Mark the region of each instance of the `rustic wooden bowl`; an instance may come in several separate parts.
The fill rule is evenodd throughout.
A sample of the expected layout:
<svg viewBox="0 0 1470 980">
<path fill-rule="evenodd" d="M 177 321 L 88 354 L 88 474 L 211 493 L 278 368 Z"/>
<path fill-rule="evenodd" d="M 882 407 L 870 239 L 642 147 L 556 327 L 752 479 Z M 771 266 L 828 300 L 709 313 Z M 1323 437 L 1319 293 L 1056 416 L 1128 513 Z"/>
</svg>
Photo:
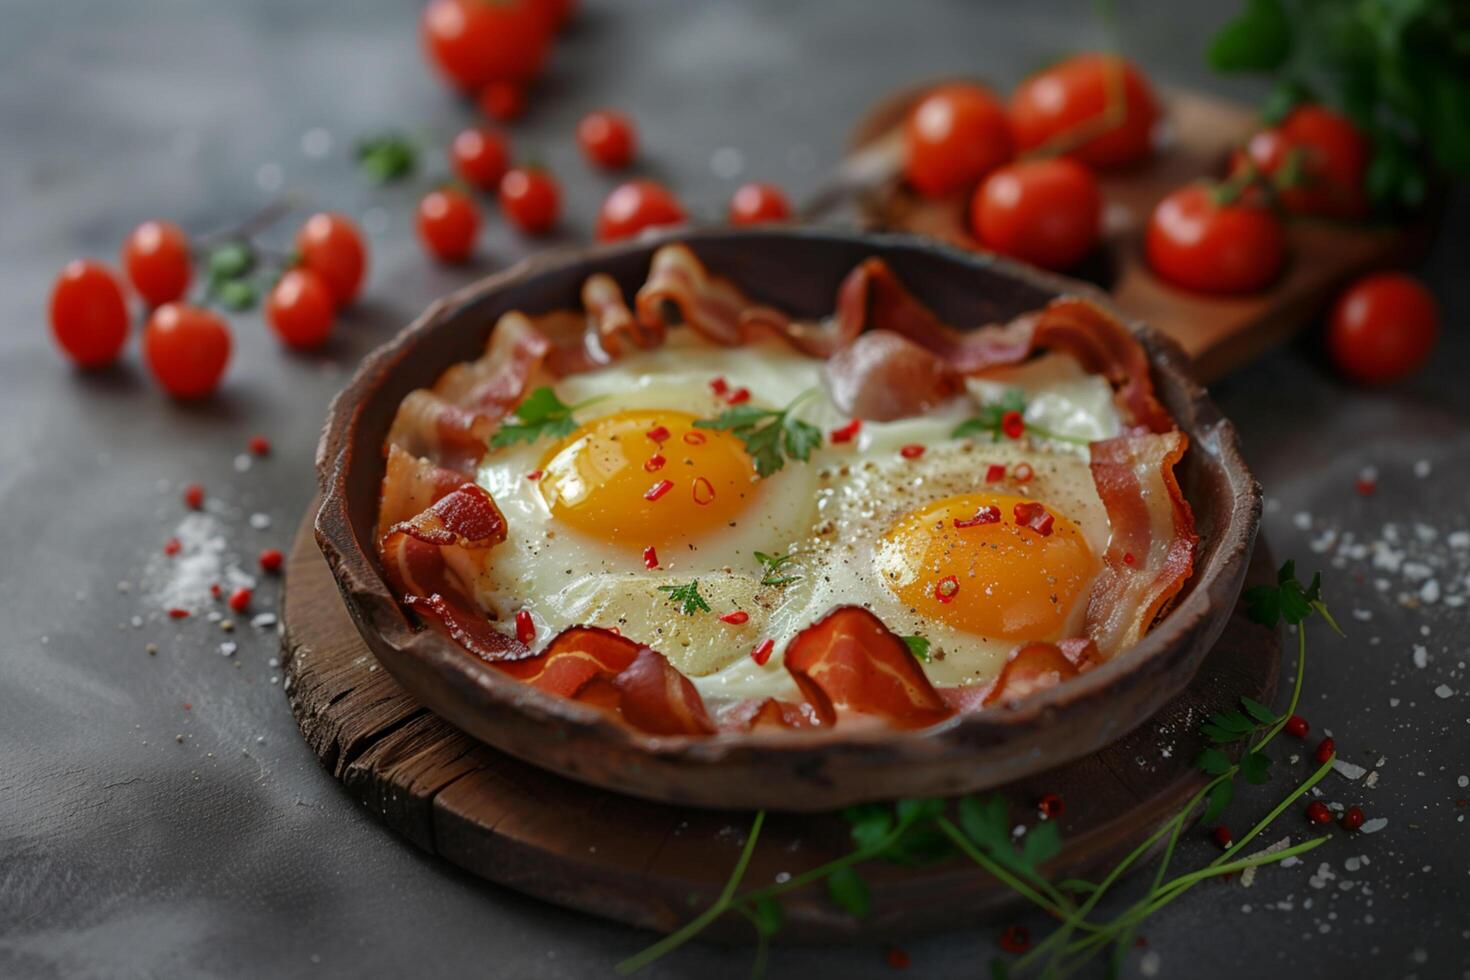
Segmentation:
<svg viewBox="0 0 1470 980">
<path fill-rule="evenodd" d="M 694 806 L 815 811 L 866 800 L 964 793 L 1003 784 L 1093 752 L 1130 731 L 1186 686 L 1223 628 L 1240 592 L 1259 522 L 1261 493 L 1240 455 L 1235 430 L 1190 376 L 1178 346 L 1139 324 L 1133 325 L 1149 351 L 1160 396 L 1192 441 L 1179 475 L 1202 536 L 1194 574 L 1171 611 L 1138 645 L 1101 667 L 1009 708 L 993 708 L 916 731 L 864 730 L 728 733 L 707 737 L 658 737 L 633 731 L 591 707 L 517 683 L 411 619 L 389 591 L 373 547 L 386 435 L 400 400 L 454 363 L 478 356 L 497 317 L 513 309 L 534 313 L 577 306 L 580 285 L 591 272 L 610 273 L 630 295 L 641 285 L 654 249 L 672 240 L 686 243 L 716 272 L 731 277 L 757 299 L 802 316 L 830 314 L 839 280 L 858 262 L 874 254 L 889 262 L 905 284 L 950 323 L 975 325 L 1012 318 L 1066 292 L 1107 300 L 1090 287 L 1019 265 L 909 236 L 797 228 L 675 232 L 624 243 L 541 255 L 439 300 L 391 342 L 370 355 L 331 406 L 316 460 L 323 499 L 315 534 L 368 648 L 404 687 L 446 720 L 495 748 L 576 780 L 659 801 Z"/>
</svg>

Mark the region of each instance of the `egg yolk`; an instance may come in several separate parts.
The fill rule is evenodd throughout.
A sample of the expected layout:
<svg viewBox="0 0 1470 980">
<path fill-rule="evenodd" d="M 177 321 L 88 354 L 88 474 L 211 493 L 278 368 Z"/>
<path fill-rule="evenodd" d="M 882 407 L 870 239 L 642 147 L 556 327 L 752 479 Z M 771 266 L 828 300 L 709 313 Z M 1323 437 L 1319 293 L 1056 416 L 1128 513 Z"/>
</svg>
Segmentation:
<svg viewBox="0 0 1470 980">
<path fill-rule="evenodd" d="M 731 525 L 756 495 L 755 468 L 740 439 L 727 432 L 695 428 L 696 415 L 670 410 L 627 410 L 593 419 L 551 449 L 542 460 L 539 488 L 554 518 L 580 532 L 632 551 L 661 548 L 665 560 L 676 556 L 675 548 L 682 548 Z"/>
<path fill-rule="evenodd" d="M 965 494 L 936 500 L 904 514 L 886 531 L 876 554 L 878 573 L 889 589 L 918 614 L 975 635 L 1016 640 L 1059 639 L 1075 606 L 1099 565 L 1076 523 L 1047 507 L 1049 534 L 1017 521 L 1015 508 L 1018 503 L 1034 509 L 1036 502 L 1023 497 L 991 494 Z"/>
</svg>

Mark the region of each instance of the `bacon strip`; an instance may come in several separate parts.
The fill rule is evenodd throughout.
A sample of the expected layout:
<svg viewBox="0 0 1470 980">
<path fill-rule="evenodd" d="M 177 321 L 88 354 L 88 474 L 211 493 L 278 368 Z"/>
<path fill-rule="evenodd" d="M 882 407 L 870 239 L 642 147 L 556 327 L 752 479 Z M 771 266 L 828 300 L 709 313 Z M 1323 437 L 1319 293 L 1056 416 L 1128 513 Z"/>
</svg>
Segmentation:
<svg viewBox="0 0 1470 980">
<path fill-rule="evenodd" d="M 376 535 L 380 541 L 396 523 L 408 520 L 467 482 L 464 474 L 436 465 L 428 460 L 417 457 L 396 445 L 390 445 L 384 479 L 381 484 L 379 518 Z"/>
<path fill-rule="evenodd" d="M 1095 640 L 1103 656 L 1109 658 L 1135 644 L 1164 611 L 1192 573 L 1197 538 L 1192 511 L 1179 486 L 1174 468 L 1186 451 L 1189 439 L 1181 432 L 1124 436 L 1091 444 L 1091 470 L 1098 493 L 1108 513 L 1112 535 L 1102 569 L 1090 594 L 1086 620 L 1086 633 Z"/>
<path fill-rule="evenodd" d="M 818 706 L 808 702 L 788 702 L 769 697 L 764 699 L 749 699 L 733 703 L 718 712 L 717 723 L 720 730 L 735 731 L 751 731 L 764 728 L 799 729 L 831 726 L 836 720 L 834 711 L 823 695 Z"/>
<path fill-rule="evenodd" d="M 825 368 L 828 390 L 834 402 L 853 417 L 877 421 L 889 421 L 921 414 L 964 391 L 963 377 L 928 350 L 898 333 L 881 329 L 866 332 L 831 356 Z"/>
<path fill-rule="evenodd" d="M 823 697 L 836 709 L 881 716 L 896 727 L 917 729 L 939 721 L 951 712 L 905 645 L 874 613 L 857 606 L 840 606 L 795 636 L 786 648 L 784 664 L 811 705 L 821 704 Z"/>
<path fill-rule="evenodd" d="M 473 473 L 495 428 L 495 421 L 486 415 L 466 409 L 445 400 L 428 389 L 418 389 L 408 394 L 400 404 L 387 439 L 388 445 L 416 457 L 428 459 L 443 467 L 465 475 Z"/>
</svg>

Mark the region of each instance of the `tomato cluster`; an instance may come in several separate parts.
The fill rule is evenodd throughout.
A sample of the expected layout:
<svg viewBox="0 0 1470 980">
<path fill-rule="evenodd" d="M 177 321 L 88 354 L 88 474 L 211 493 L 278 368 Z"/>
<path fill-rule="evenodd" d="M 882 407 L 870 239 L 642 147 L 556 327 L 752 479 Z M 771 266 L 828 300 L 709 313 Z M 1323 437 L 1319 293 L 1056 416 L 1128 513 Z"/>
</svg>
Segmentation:
<svg viewBox="0 0 1470 980">
<path fill-rule="evenodd" d="M 229 324 L 205 303 L 220 299 L 222 282 L 244 288 L 253 296 L 253 289 L 242 276 L 253 272 L 258 253 L 243 237 L 209 253 L 174 223 L 148 220 L 134 229 L 124 241 L 120 260 L 127 283 L 149 310 L 143 330 L 143 357 L 152 376 L 169 395 L 181 399 L 199 399 L 214 392 L 227 367 L 233 345 Z M 355 225 L 343 215 L 322 212 L 309 218 L 296 234 L 292 256 L 271 282 L 263 311 L 267 322 L 285 346 L 301 349 L 316 348 L 327 340 L 339 309 L 356 299 L 367 268 L 367 249 Z M 75 260 L 63 269 L 52 288 L 49 315 L 53 336 L 64 353 L 81 369 L 99 369 L 114 363 L 125 345 L 131 321 L 124 282 L 104 264 L 90 260 Z M 199 302 L 185 301 L 201 258 L 209 271 L 209 282 L 201 288 Z"/>
</svg>

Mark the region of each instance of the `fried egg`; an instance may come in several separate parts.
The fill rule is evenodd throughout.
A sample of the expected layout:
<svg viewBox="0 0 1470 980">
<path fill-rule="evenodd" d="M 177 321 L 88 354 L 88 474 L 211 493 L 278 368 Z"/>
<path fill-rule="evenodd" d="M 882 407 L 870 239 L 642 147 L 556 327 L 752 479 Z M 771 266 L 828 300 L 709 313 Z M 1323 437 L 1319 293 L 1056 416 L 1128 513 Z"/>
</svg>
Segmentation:
<svg viewBox="0 0 1470 980">
<path fill-rule="evenodd" d="M 1017 643 L 1079 635 L 1089 590 L 1109 540 L 1108 518 L 1089 472 L 1086 442 L 1119 434 L 1119 421 L 1106 380 L 1083 372 L 1070 357 L 1050 355 L 967 382 L 967 391 L 923 416 L 884 423 L 866 421 L 846 443 L 825 438 L 805 462 L 792 459 L 762 480 L 740 436 L 694 425 L 729 409 L 729 392 L 746 389 L 752 406 L 779 410 L 803 396 L 795 414 L 827 435 L 850 422 L 822 389 L 822 364 L 773 339 L 736 348 L 717 347 L 688 330 L 675 330 L 661 348 L 629 354 L 601 371 L 560 378 L 553 390 L 574 412 L 575 429 L 563 437 L 494 450 L 483 457 L 478 476 L 506 516 L 510 537 L 490 555 L 477 584 L 478 597 L 508 632 L 523 609 L 535 624 L 534 649 L 574 624 L 608 627 L 660 651 L 710 699 L 795 696 L 780 655 L 791 638 L 838 604 L 867 606 L 897 633 L 927 643 L 926 673 L 939 686 L 988 682 Z M 953 437 L 956 426 L 1017 388 L 1026 395 L 1025 422 L 1049 438 Z M 775 654 L 758 664 L 751 652 L 769 638 Z M 697 582 L 698 604 L 689 600 L 688 584 Z"/>
</svg>

